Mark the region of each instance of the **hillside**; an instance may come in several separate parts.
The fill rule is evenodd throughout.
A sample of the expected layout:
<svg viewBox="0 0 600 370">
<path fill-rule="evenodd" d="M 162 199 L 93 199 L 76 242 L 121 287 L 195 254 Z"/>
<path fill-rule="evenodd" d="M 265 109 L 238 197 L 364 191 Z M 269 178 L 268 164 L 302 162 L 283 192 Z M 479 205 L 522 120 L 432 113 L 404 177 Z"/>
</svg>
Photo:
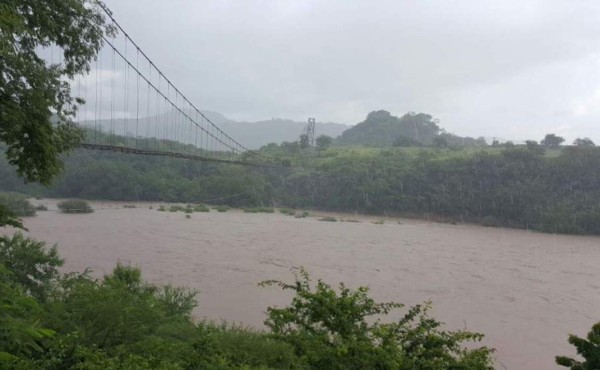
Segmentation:
<svg viewBox="0 0 600 370">
<path fill-rule="evenodd" d="M 335 141 L 335 145 L 359 145 L 371 147 L 380 147 L 399 146 L 403 147 L 426 146 L 434 145 L 439 147 L 450 146 L 486 146 L 486 139 L 482 137 L 477 139 L 469 137 L 461 137 L 447 132 L 442 128 L 438 126 L 438 121 L 428 114 L 422 113 L 407 113 L 400 117 L 394 116 L 384 110 L 370 112 L 365 120 L 343 132 Z"/>
<path fill-rule="evenodd" d="M 397 117 L 384 110 L 370 112 L 364 121 L 343 132 L 341 136 L 336 139 L 336 144 L 343 145 L 361 145 L 379 147 L 392 146 L 397 139 L 401 137 L 406 138 L 420 144 L 431 144 L 440 131 L 440 129 L 432 116 L 422 113 L 417 114 L 411 113 L 407 113 L 401 117 Z"/>
<path fill-rule="evenodd" d="M 279 143 L 286 141 L 297 141 L 307 122 L 300 122 L 287 119 L 273 118 L 273 119 L 254 122 L 241 122 L 230 119 L 220 113 L 211 111 L 203 111 L 204 115 L 220 128 L 249 149 L 255 149 L 272 142 Z M 136 119 L 116 119 L 112 121 L 107 119 L 99 120 L 94 126 L 94 122 L 88 120 L 82 124 L 92 127 L 101 126 L 103 131 L 107 131 L 112 128 L 118 135 L 123 135 L 136 136 L 145 137 L 156 137 L 157 122 L 168 121 L 166 114 L 141 118 L 137 121 Z M 325 135 L 336 137 L 349 127 L 343 124 L 317 122 L 316 135 Z M 187 143 L 194 143 L 192 139 Z"/>
</svg>

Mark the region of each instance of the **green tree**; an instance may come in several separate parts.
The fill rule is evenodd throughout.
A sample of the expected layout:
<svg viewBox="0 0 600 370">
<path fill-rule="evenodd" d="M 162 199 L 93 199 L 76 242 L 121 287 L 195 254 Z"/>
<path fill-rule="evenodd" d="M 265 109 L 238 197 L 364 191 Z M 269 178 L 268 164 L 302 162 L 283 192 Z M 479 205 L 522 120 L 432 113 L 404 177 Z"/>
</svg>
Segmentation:
<svg viewBox="0 0 600 370">
<path fill-rule="evenodd" d="M 574 140 L 573 145 L 580 147 L 594 147 L 595 145 L 595 144 L 591 139 L 587 138 L 578 138 Z"/>
<path fill-rule="evenodd" d="M 83 99 L 73 97 L 67 80 L 90 70 L 90 63 L 96 56 L 103 43 L 103 37 L 114 35 L 114 27 L 107 24 L 102 12 L 93 0 L 5 0 L 0 5 L 0 82 L 0 143 L 6 144 L 5 155 L 11 165 L 17 166 L 17 172 L 27 180 L 48 184 L 62 168 L 61 154 L 69 151 L 80 141 L 82 134 L 75 126 L 71 119 L 74 115 L 78 105 L 84 103 Z M 15 214 L 5 206 L 0 205 L 0 226 L 24 227 Z M 38 54 L 39 49 L 56 47 L 61 51 L 63 63 L 51 64 Z"/>
<path fill-rule="evenodd" d="M 22 287 L 26 293 L 43 302 L 48 296 L 53 285 L 59 276 L 58 268 L 62 266 L 64 261 L 59 256 L 55 246 L 49 249 L 46 249 L 45 243 L 37 241 L 33 239 L 25 237 L 20 232 L 12 236 L 0 236 L 0 264 L 4 265 L 10 272 L 9 276 L 13 283 Z"/>
<path fill-rule="evenodd" d="M 570 335 L 568 340 L 570 344 L 576 347 L 577 353 L 584 358 L 584 363 L 571 358 L 563 356 L 556 356 L 556 363 L 562 366 L 568 367 L 573 370 L 591 370 L 600 369 L 600 322 L 593 326 L 591 331 L 587 334 L 587 340 L 574 335 Z"/>
<path fill-rule="evenodd" d="M 60 170 L 62 166 L 60 155 L 72 149 L 80 140 L 81 134 L 72 121 L 78 105 L 84 103 L 81 99 L 72 96 L 68 78 L 90 71 L 90 63 L 96 56 L 103 43 L 103 37 L 112 35 L 115 29 L 107 24 L 102 12 L 93 0 L 4 0 L 0 5 L 0 89 L 0 141 L 6 144 L 5 154 L 9 161 L 26 180 L 49 184 L 51 180 Z M 40 49 L 57 47 L 63 63 L 52 64 L 40 56 Z"/>
<path fill-rule="evenodd" d="M 448 146 L 448 142 L 446 138 L 442 136 L 438 136 L 434 138 L 433 142 L 434 146 L 441 148 L 446 147 Z"/>
<path fill-rule="evenodd" d="M 421 146 L 421 144 L 417 141 L 410 137 L 405 135 L 401 135 L 396 138 L 396 139 L 392 145 L 394 146 L 401 147 L 410 147 Z"/>
<path fill-rule="evenodd" d="M 325 135 L 319 135 L 315 140 L 316 146 L 320 149 L 325 149 L 331 145 L 333 141 L 333 138 L 329 136 Z"/>
<path fill-rule="evenodd" d="M 551 133 L 547 134 L 541 142 L 541 145 L 548 148 L 555 149 L 559 147 L 565 140 L 564 138 Z"/>
</svg>

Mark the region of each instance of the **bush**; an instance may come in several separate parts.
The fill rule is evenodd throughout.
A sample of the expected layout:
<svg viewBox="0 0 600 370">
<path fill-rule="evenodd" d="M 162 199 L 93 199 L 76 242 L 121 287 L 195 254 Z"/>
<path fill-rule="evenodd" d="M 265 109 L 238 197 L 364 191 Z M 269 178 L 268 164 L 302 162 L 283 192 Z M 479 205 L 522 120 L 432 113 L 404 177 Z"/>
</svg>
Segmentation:
<svg viewBox="0 0 600 370">
<path fill-rule="evenodd" d="M 194 206 L 194 211 L 199 212 L 210 212 L 210 208 L 203 204 L 198 204 Z"/>
<path fill-rule="evenodd" d="M 182 211 L 185 209 L 181 206 L 177 205 L 171 205 L 169 209 L 169 212 L 175 212 Z"/>
<path fill-rule="evenodd" d="M 161 205 L 160 205 L 158 209 L 157 209 L 158 211 L 163 212 L 167 210 L 165 206 Z"/>
<path fill-rule="evenodd" d="M 94 211 L 90 204 L 83 200 L 78 200 L 69 200 L 63 201 L 58 204 L 58 208 L 64 213 L 93 213 Z"/>
<path fill-rule="evenodd" d="M 273 208 L 265 207 L 256 207 L 252 208 L 245 208 L 243 209 L 245 213 L 274 213 L 274 209 Z"/>
<path fill-rule="evenodd" d="M 337 222 L 337 219 L 335 217 L 327 216 L 326 217 L 320 218 L 319 221 L 330 222 Z"/>
<path fill-rule="evenodd" d="M 213 208 L 219 212 L 226 212 L 231 209 L 230 208 L 230 207 L 226 205 L 219 205 L 221 206 L 217 206 Z"/>
<path fill-rule="evenodd" d="M 305 271 L 301 269 L 294 282 L 266 281 L 261 285 L 276 285 L 295 294 L 289 307 L 268 307 L 265 325 L 271 330 L 273 337 L 293 346 L 301 362 L 313 369 L 492 369 L 491 349 L 485 347 L 463 346 L 463 342 L 479 342 L 483 338 L 482 334 L 465 331 L 444 331 L 439 328 L 443 325 L 429 315 L 430 303 L 409 308 L 400 320 L 385 323 L 379 318 L 404 306 L 396 302 L 378 303 L 368 296 L 369 289 L 363 286 L 353 291 L 341 283 L 337 291 L 319 279 L 314 285 Z"/>
<path fill-rule="evenodd" d="M 194 208 L 188 207 L 187 206 L 184 210 L 185 213 L 190 214 L 194 212 Z"/>
<path fill-rule="evenodd" d="M 48 209 L 46 205 L 40 204 L 38 205 L 36 205 L 35 208 L 36 211 L 47 211 Z"/>
<path fill-rule="evenodd" d="M 24 195 L 18 193 L 4 192 L 0 192 L 0 205 L 3 205 L 17 217 L 24 217 L 35 216 L 35 210 L 34 206 L 30 203 Z"/>
<path fill-rule="evenodd" d="M 292 216 L 296 214 L 296 211 L 292 209 L 288 208 L 283 208 L 279 209 L 279 211 L 280 213 L 285 214 Z"/>
<path fill-rule="evenodd" d="M 133 209 L 138 208 L 134 205 L 123 205 L 123 208 Z"/>
</svg>

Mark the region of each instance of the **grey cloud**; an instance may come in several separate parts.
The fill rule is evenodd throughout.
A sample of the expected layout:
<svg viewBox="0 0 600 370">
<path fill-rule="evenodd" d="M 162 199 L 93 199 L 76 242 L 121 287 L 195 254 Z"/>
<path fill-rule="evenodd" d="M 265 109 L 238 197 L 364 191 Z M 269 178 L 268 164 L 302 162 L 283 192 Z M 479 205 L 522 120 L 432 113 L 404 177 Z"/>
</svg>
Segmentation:
<svg viewBox="0 0 600 370">
<path fill-rule="evenodd" d="M 117 19 L 175 83 L 201 108 L 215 110 L 239 120 L 259 120 L 277 116 L 300 120 L 313 115 L 324 121 L 336 121 L 351 124 L 361 121 L 370 110 L 386 109 L 399 115 L 407 111 L 425 111 L 441 119 L 441 125 L 458 134 L 477 136 L 501 136 L 509 139 L 540 138 L 547 132 L 556 131 L 571 140 L 578 136 L 589 136 L 600 142 L 596 123 L 600 117 L 600 62 L 600 2 L 558 0 L 506 1 L 386 1 L 273 1 L 259 0 L 237 1 L 192 1 L 106 0 Z"/>
</svg>

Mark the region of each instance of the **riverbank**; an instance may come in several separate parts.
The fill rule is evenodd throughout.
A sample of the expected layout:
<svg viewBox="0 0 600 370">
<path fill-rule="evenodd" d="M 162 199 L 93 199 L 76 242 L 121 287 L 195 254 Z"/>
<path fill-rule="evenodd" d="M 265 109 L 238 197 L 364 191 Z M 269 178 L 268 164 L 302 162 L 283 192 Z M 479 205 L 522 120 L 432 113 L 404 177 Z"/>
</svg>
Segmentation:
<svg viewBox="0 0 600 370">
<path fill-rule="evenodd" d="M 600 273 L 596 265 L 600 257 L 600 238 L 546 234 L 510 229 L 432 223 L 413 220 L 390 218 L 379 224 L 380 217 L 318 213 L 311 213 L 311 217 L 297 219 L 280 213 L 245 213 L 239 210 L 191 214 L 190 220 L 184 212 L 158 212 L 155 204 L 135 204 L 136 208 L 123 208 L 133 203 L 91 202 L 97 212 L 84 215 L 70 215 L 49 211 L 24 220 L 31 237 L 58 244 L 60 253 L 66 260 L 64 271 L 80 271 L 89 266 L 97 277 L 109 273 L 118 261 L 142 267 L 145 278 L 153 282 L 183 285 L 200 290 L 197 318 L 233 321 L 261 328 L 267 305 L 284 305 L 290 297 L 277 289 L 258 288 L 257 282 L 268 278 L 291 280 L 290 268 L 303 266 L 315 277 L 334 283 L 342 281 L 353 287 L 366 284 L 371 287 L 374 298 L 381 301 L 398 301 L 409 305 L 432 299 L 435 317 L 447 323 L 450 328 L 465 328 L 486 334 L 485 344 L 495 348 L 497 361 L 510 369 L 554 369 L 554 355 L 573 353 L 566 340 L 569 333 L 584 335 L 597 320 L 600 303 Z M 320 222 L 320 218 L 328 215 L 338 218 L 353 218 L 361 222 Z M 53 209 L 56 200 L 33 200 Z"/>
</svg>

